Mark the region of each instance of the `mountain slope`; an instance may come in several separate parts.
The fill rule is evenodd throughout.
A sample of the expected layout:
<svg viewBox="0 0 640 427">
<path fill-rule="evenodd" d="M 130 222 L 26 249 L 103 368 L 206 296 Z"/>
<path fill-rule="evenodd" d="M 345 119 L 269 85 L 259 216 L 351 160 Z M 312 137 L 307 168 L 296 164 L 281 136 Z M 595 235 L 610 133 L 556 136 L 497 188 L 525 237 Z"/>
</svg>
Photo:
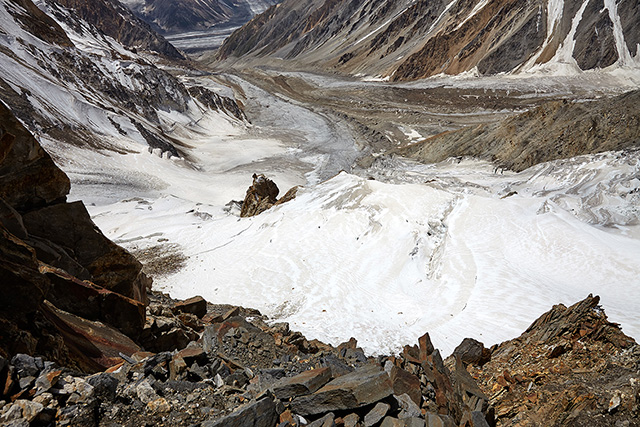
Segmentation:
<svg viewBox="0 0 640 427">
<path fill-rule="evenodd" d="M 108 150 L 121 153 L 157 149 L 167 157 L 183 155 L 178 143 L 167 135 L 166 129 L 177 120 L 188 122 L 213 114 L 226 121 L 242 121 L 243 115 L 232 100 L 225 101 L 219 95 L 207 90 L 195 91 L 193 97 L 180 81 L 77 16 L 76 11 L 67 9 L 55 2 L 39 3 L 43 10 L 38 9 L 30 0 L 0 0 L 0 30 L 3 34 L 0 44 L 0 84 L 3 100 L 33 133 L 49 141 Z M 113 19 L 113 28 L 126 28 L 128 16 L 116 13 L 108 16 Z M 96 9 L 100 5 L 107 7 L 112 3 L 96 0 Z"/>
<path fill-rule="evenodd" d="M 155 32 L 144 22 L 135 16 L 131 11 L 124 7 L 116 0 L 59 0 L 56 3 L 75 12 L 75 16 L 93 25 L 103 33 L 113 38 L 127 47 L 131 48 L 156 52 L 171 59 L 184 59 L 183 55 L 160 35 Z M 55 12 L 55 3 L 50 2 L 51 9 L 58 19 L 65 19 L 65 13 Z M 71 19 L 70 25 L 74 24 Z"/>
<path fill-rule="evenodd" d="M 219 58 L 226 59 L 248 55 L 254 58 L 283 58 L 298 66 L 302 64 L 334 69 L 351 74 L 367 74 L 399 80 L 412 80 L 442 73 L 457 74 L 474 70 L 482 74 L 528 71 L 542 67 L 576 71 L 606 67 L 611 65 L 636 66 L 640 60 L 638 45 L 640 31 L 633 18 L 640 14 L 640 5 L 632 0 L 609 1 L 599 0 L 466 0 L 433 0 L 394 0 L 386 2 L 375 0 L 308 0 L 302 1 L 287 0 L 257 17 L 231 36 L 220 49 Z"/>
<path fill-rule="evenodd" d="M 506 168 L 518 171 L 522 171 L 532 166 L 543 162 L 587 154 L 628 149 L 636 149 L 640 147 L 640 89 L 613 98 L 586 102 L 553 101 L 497 123 L 469 127 L 456 131 L 443 133 L 393 152 L 424 162 L 440 162 L 450 157 L 467 156 L 491 160 Z"/>
</svg>

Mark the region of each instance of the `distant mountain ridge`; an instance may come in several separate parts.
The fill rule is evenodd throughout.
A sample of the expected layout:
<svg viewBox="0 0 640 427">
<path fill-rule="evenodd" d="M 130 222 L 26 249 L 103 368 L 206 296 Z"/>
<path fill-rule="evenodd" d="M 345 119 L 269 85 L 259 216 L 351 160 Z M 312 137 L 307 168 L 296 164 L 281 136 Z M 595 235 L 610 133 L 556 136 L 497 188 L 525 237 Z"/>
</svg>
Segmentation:
<svg viewBox="0 0 640 427">
<path fill-rule="evenodd" d="M 227 39 L 219 51 L 219 59 L 279 58 L 304 66 L 317 66 L 354 75 L 364 74 L 397 81 L 418 79 L 440 74 L 458 74 L 468 72 L 487 74 L 528 71 L 543 67 L 574 71 L 608 67 L 614 64 L 637 67 L 640 62 L 640 4 L 634 0 L 458 0 L 352 0 L 287 0 L 254 19 Z"/>
<path fill-rule="evenodd" d="M 272 5 L 278 2 L 278 0 L 241 0 L 237 1 L 225 0 L 121 0 L 121 2 L 129 8 L 139 17 L 148 23 L 157 31 L 162 34 L 172 34 L 195 31 L 202 31 L 220 25 L 241 25 L 248 21 L 254 16 L 262 12 Z"/>
</svg>

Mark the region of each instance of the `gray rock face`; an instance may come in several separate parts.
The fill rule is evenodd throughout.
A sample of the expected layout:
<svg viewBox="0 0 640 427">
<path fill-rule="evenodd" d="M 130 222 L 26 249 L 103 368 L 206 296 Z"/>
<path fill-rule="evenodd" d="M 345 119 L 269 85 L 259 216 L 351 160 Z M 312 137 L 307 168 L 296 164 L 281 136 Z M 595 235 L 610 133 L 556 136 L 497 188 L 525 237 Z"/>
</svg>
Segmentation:
<svg viewBox="0 0 640 427">
<path fill-rule="evenodd" d="M 277 420 L 276 405 L 272 398 L 268 397 L 263 398 L 240 408 L 229 415 L 214 421 L 209 421 L 202 423 L 203 427 L 273 427 Z"/>
<path fill-rule="evenodd" d="M 272 388 L 276 397 L 282 400 L 297 396 L 306 395 L 314 392 L 327 383 L 331 378 L 331 368 L 320 368 L 318 369 L 306 371 L 293 377 L 284 378 L 277 382 Z"/>
<path fill-rule="evenodd" d="M 352 409 L 376 402 L 392 394 L 393 390 L 389 376 L 378 365 L 369 365 L 333 380 L 313 394 L 296 398 L 292 401 L 291 405 L 294 412 L 303 415 L 309 415 L 332 411 Z"/>
</svg>

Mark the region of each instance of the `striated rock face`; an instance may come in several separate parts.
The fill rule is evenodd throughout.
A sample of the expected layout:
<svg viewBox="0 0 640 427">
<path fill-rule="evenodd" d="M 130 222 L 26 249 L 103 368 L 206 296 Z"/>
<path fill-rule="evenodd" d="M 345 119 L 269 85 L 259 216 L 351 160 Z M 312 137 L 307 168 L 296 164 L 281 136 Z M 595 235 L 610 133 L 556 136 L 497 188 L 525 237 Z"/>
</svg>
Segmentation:
<svg viewBox="0 0 640 427">
<path fill-rule="evenodd" d="M 146 290 L 151 281 L 141 272 L 142 266 L 132 255 L 106 238 L 94 224 L 82 202 L 72 202 L 74 203 L 56 204 L 28 212 L 23 215 L 25 226 L 30 235 L 44 239 L 61 247 L 89 272 L 95 284 L 143 303 L 146 303 Z"/>
<path fill-rule="evenodd" d="M 219 59 L 241 58 L 241 64 L 260 63 L 274 58 L 285 59 L 293 67 L 317 66 L 354 75 L 365 74 L 387 77 L 396 81 L 420 79 L 442 73 L 457 74 L 476 69 L 481 75 L 527 70 L 538 64 L 558 64 L 583 69 L 604 68 L 617 62 L 622 65 L 634 66 L 631 59 L 636 53 L 639 29 L 631 24 L 633 17 L 638 18 L 638 3 L 633 1 L 609 2 L 602 0 L 589 0 L 582 9 L 582 0 L 507 0 L 429 1 L 325 0 L 286 0 L 278 7 L 272 8 L 255 18 L 227 39 L 219 51 Z M 574 35 L 569 36 L 575 22 Z"/>
<path fill-rule="evenodd" d="M 591 154 L 605 151 L 626 149 L 640 146 L 640 91 L 633 91 L 613 98 L 582 103 L 576 102 L 554 101 L 494 124 L 477 126 L 440 134 L 397 151 L 397 153 L 424 162 L 438 162 L 454 156 L 471 156 L 491 160 L 506 168 L 521 171 L 531 166 L 542 162 L 585 154 Z"/>
<path fill-rule="evenodd" d="M 491 360 L 481 368 L 470 366 L 469 371 L 478 381 L 484 392 L 491 397 L 491 404 L 495 407 L 498 424 L 504 426 L 527 425 L 555 425 L 594 426 L 639 425 L 637 418 L 640 407 L 640 374 L 638 370 L 640 357 L 640 346 L 622 332 L 617 324 L 611 323 L 599 305 L 599 297 L 590 295 L 586 299 L 568 307 L 557 305 L 538 319 L 518 338 L 503 343 L 493 348 Z"/>
<path fill-rule="evenodd" d="M 0 356 L 5 357 L 16 352 L 39 352 L 55 360 L 87 370 L 105 369 L 120 360 L 119 353 L 130 354 L 140 349 L 129 337 L 138 338 L 145 324 L 146 291 L 151 282 L 141 271 L 142 265 L 123 249 L 108 240 L 95 226 L 81 202 L 65 203 L 70 181 L 4 104 L 0 104 L 0 255 L 0 289 L 5 296 L 0 303 L 0 323 L 4 332 L 0 335 Z"/>
</svg>

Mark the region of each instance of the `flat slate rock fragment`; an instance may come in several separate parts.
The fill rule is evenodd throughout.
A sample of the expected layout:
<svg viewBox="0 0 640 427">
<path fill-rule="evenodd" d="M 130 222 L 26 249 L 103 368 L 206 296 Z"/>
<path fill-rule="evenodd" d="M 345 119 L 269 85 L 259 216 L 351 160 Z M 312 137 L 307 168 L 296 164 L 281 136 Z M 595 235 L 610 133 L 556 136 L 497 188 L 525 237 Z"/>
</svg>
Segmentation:
<svg viewBox="0 0 640 427">
<path fill-rule="evenodd" d="M 393 393 L 391 381 L 387 373 L 379 365 L 368 365 L 358 369 L 353 372 L 337 378 L 330 382 L 313 394 L 296 398 L 290 403 L 294 412 L 303 415 L 310 415 L 328 412 L 358 408 L 381 400 Z"/>
</svg>

